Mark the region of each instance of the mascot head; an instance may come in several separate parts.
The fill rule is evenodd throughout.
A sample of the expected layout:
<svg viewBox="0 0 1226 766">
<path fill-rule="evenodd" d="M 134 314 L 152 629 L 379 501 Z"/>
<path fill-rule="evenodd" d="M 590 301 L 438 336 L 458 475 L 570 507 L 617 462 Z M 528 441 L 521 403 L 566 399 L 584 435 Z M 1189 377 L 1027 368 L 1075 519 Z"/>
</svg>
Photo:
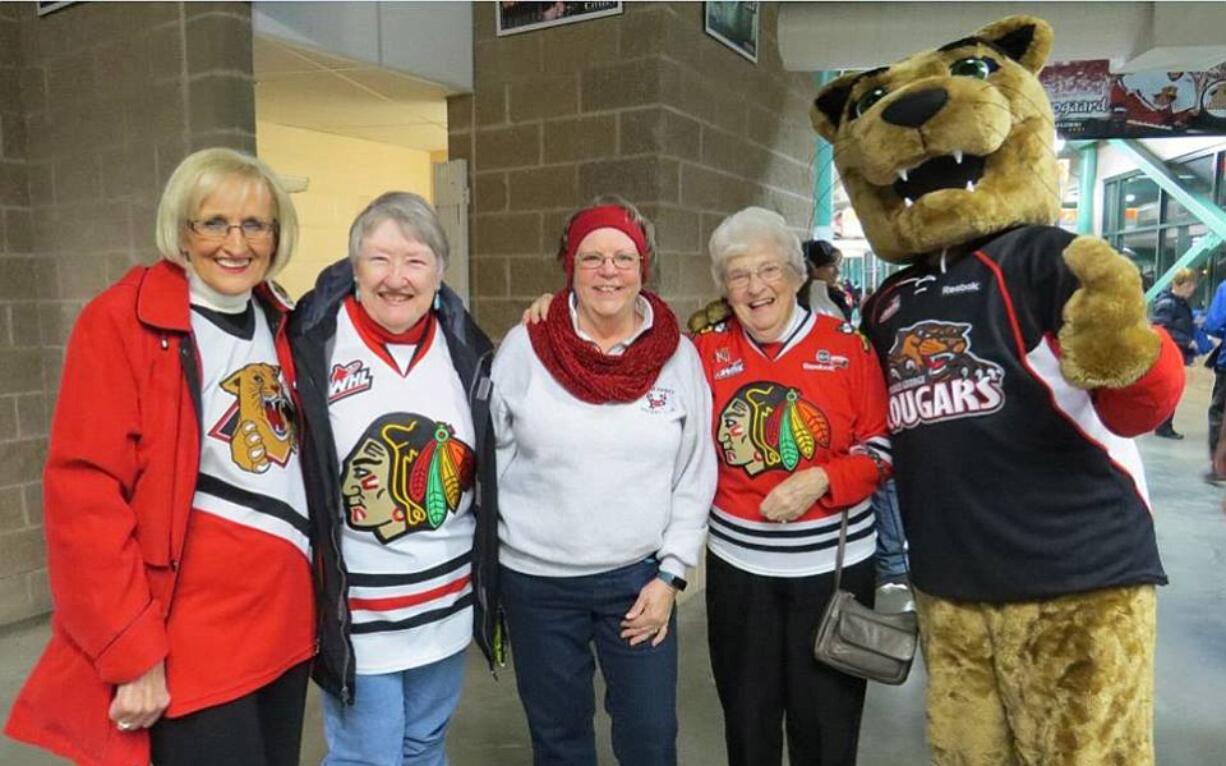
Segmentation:
<svg viewBox="0 0 1226 766">
<path fill-rule="evenodd" d="M 810 112 L 816 131 L 834 145 L 835 164 L 875 254 L 892 263 L 906 263 L 923 254 L 960 245 L 1020 224 L 1052 224 L 1057 218 L 1060 203 L 1051 106 L 1037 76 L 1050 50 L 1053 32 L 1047 23 L 1034 17 L 1016 16 L 997 21 L 972 35 L 881 68 L 840 77 L 823 88 Z"/>
</svg>

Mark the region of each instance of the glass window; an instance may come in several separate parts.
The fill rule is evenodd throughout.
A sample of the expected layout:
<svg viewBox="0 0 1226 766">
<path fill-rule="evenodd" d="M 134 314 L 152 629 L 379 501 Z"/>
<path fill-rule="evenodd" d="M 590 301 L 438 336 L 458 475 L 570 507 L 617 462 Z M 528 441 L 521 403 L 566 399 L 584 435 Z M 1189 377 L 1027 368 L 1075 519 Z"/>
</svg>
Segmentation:
<svg viewBox="0 0 1226 766">
<path fill-rule="evenodd" d="M 1171 170 L 1185 189 L 1211 199 L 1214 183 L 1215 157 L 1210 155 L 1172 166 Z M 1163 193 L 1164 206 L 1163 223 L 1176 223 L 1196 220 L 1196 216 L 1168 194 Z"/>
<path fill-rule="evenodd" d="M 1114 233 L 1121 229 L 1119 210 L 1119 189 L 1120 185 L 1118 181 L 1111 181 L 1104 184 L 1103 201 L 1104 213 L 1102 230 L 1104 234 Z"/>
<path fill-rule="evenodd" d="M 1157 271 L 1158 263 L 1157 240 L 1156 232 L 1124 234 L 1120 239 L 1119 251 L 1135 262 L 1141 273 L 1144 290 L 1148 290 L 1161 272 Z"/>
<path fill-rule="evenodd" d="M 1215 288 L 1226 276 L 1226 246 L 1220 245 L 1212 251 L 1200 262 L 1196 269 L 1198 276 L 1195 292 L 1189 299 L 1190 305 L 1195 309 L 1207 309 Z"/>
<path fill-rule="evenodd" d="M 1122 180 L 1122 199 L 1123 229 L 1131 229 L 1141 227 L 1156 226 L 1159 222 L 1159 188 L 1154 181 L 1143 175 L 1136 175 Z"/>
<path fill-rule="evenodd" d="M 1165 228 L 1162 230 L 1161 247 L 1158 261 L 1157 274 L 1161 275 L 1171 268 L 1179 258 L 1200 241 L 1208 233 L 1206 227 L 1202 224 L 1196 224 Z M 1208 263 L 1202 259 L 1197 263 Z"/>
</svg>

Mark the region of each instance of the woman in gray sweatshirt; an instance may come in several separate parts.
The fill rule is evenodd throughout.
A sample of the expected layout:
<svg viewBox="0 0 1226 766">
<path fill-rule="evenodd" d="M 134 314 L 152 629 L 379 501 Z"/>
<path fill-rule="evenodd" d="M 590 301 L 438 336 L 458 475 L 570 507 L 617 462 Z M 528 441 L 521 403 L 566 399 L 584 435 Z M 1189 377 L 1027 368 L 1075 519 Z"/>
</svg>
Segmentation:
<svg viewBox="0 0 1226 766">
<path fill-rule="evenodd" d="M 598 656 L 607 687 L 606 706 L 613 720 L 613 746 L 620 763 L 640 766 L 675 764 L 677 647 L 674 599 L 702 550 L 717 473 L 711 437 L 711 398 L 694 345 L 680 335 L 675 317 L 660 298 L 642 289 L 654 253 L 652 226 L 628 202 L 610 197 L 580 210 L 568 221 L 559 252 L 568 286 L 555 296 L 555 309 L 543 323 L 511 329 L 494 360 L 492 407 L 499 476 L 502 593 L 519 690 L 531 731 L 536 764 L 595 765 L 593 671 Z"/>
</svg>

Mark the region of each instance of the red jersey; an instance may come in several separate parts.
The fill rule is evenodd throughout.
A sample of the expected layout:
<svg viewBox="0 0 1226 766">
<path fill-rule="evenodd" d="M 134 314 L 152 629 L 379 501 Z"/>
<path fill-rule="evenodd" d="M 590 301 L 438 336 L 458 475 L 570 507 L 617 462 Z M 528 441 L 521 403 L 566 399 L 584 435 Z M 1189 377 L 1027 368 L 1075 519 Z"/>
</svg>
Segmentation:
<svg viewBox="0 0 1226 766">
<path fill-rule="evenodd" d="M 868 343 L 850 324 L 798 308 L 783 340 L 766 348 L 754 341 L 733 318 L 694 337 L 713 396 L 713 433 L 720 459 L 717 490 L 711 515 L 709 545 L 712 553 L 747 571 L 768 576 L 805 576 L 833 571 L 841 509 L 850 509 L 847 565 L 872 557 L 875 547 L 874 520 L 867 498 L 890 471 L 890 447 L 886 432 L 887 397 L 879 364 Z M 823 467 L 829 479 L 829 490 L 802 516 L 784 525 L 761 516 L 760 503 L 775 487 L 801 469 Z"/>
</svg>

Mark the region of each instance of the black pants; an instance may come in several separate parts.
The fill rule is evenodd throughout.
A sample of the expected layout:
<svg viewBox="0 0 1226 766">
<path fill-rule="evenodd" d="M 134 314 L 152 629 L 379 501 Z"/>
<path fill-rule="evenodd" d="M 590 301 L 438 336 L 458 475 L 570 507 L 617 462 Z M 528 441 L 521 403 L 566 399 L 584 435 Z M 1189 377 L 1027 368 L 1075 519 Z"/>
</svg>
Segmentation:
<svg viewBox="0 0 1226 766">
<path fill-rule="evenodd" d="M 310 661 L 295 666 L 272 682 L 241 698 L 174 719 L 163 718 L 151 728 L 152 762 L 159 766 L 298 766 L 306 690 Z"/>
<path fill-rule="evenodd" d="M 725 736 L 730 766 L 774 766 L 782 762 L 783 731 L 786 726 L 789 761 L 794 766 L 841 766 L 855 764 L 866 682 L 818 663 L 811 653 L 818 623 L 833 590 L 834 573 L 800 578 L 777 578 L 750 574 L 708 553 L 707 589 L 708 631 L 712 668 L 725 719 Z M 852 591 L 863 604 L 873 603 L 875 568 L 872 558 L 844 568 L 842 588 Z"/>
<path fill-rule="evenodd" d="M 1215 371 L 1215 382 L 1212 390 L 1211 401 L 1208 411 L 1208 432 L 1209 456 L 1211 462 L 1218 442 L 1223 419 L 1223 413 L 1226 408 L 1226 369 L 1218 368 Z"/>
</svg>

